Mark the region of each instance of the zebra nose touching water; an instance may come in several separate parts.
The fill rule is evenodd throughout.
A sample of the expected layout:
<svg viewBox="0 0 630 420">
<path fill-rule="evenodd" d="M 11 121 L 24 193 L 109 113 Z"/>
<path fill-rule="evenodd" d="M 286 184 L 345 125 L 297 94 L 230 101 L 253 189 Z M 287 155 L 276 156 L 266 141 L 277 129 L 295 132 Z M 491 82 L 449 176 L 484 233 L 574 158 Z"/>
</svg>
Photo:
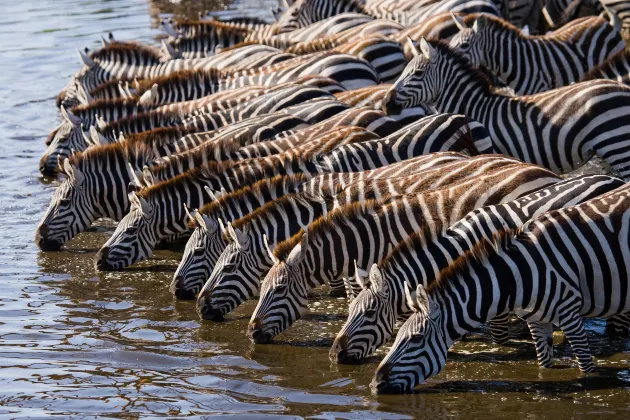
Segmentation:
<svg viewBox="0 0 630 420">
<path fill-rule="evenodd" d="M 628 336 L 630 323 L 626 262 L 628 251 L 628 187 L 624 183 L 630 176 L 630 57 L 623 40 L 630 26 L 622 5 L 602 0 L 601 15 L 574 18 L 578 3 L 548 1 L 544 12 L 533 1 L 447 0 L 424 2 L 405 0 L 298 0 L 287 6 L 274 24 L 255 21 L 175 20 L 161 25 L 168 37 L 161 47 L 110 39 L 98 50 L 81 52 L 81 67 L 57 99 L 61 120 L 48 137 L 39 169 L 42 175 L 62 177 L 35 233 L 35 243 L 43 252 L 58 251 L 102 217 L 119 223 L 94 257 L 96 271 L 117 271 L 153 257 L 154 250 L 178 237 L 188 240 L 168 290 L 177 299 L 190 301 L 202 321 L 225 321 L 244 302 L 261 294 L 244 333 L 255 345 L 268 344 L 307 314 L 310 290 L 328 283 L 331 296 L 348 296 L 348 316 L 328 352 L 332 363 L 361 364 L 392 339 L 392 347 L 377 368 L 370 386 L 374 393 L 407 392 L 445 368 L 449 348 L 463 335 L 486 323 L 494 345 L 510 341 L 509 316 L 524 319 L 534 341 L 539 367 L 553 366 L 552 326 L 562 329 L 583 372 L 594 369 L 582 318 L 606 318 L 606 335 Z M 596 155 L 609 174 L 568 175 Z M 541 36 L 545 23 L 553 27 L 565 18 L 567 24 Z M 396 335 L 396 322 L 406 320 Z"/>
</svg>

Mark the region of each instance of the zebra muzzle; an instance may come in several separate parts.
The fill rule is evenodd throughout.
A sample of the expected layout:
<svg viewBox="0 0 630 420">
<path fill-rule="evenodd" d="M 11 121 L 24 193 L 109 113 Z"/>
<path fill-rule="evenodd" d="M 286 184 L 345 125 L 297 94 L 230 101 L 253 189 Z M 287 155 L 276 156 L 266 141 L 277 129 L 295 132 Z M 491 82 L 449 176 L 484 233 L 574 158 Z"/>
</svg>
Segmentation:
<svg viewBox="0 0 630 420">
<path fill-rule="evenodd" d="M 253 343 L 258 344 L 268 344 L 272 339 L 271 335 L 263 331 L 263 324 L 260 319 L 256 318 L 250 322 L 248 326 L 247 335 Z"/>
<path fill-rule="evenodd" d="M 199 317 L 204 320 L 217 321 L 224 321 L 224 316 L 220 309 L 213 307 L 210 301 L 210 299 L 203 296 L 199 296 L 196 306 Z M 248 328 L 248 335 L 249 333 L 249 326 Z"/>
<path fill-rule="evenodd" d="M 333 363 L 344 364 L 355 364 L 361 361 L 355 356 L 350 356 L 348 353 L 348 337 L 345 335 L 341 335 L 336 338 L 329 352 L 329 358 Z"/>
<path fill-rule="evenodd" d="M 109 259 L 109 254 L 110 248 L 108 247 L 102 247 L 96 255 L 96 259 L 95 266 L 98 271 L 113 271 L 117 269 L 110 263 Z"/>
<path fill-rule="evenodd" d="M 57 251 L 62 247 L 62 242 L 57 240 L 52 240 L 47 237 L 49 232 L 48 226 L 44 224 L 39 227 L 36 232 L 35 237 L 35 241 L 38 247 L 43 251 Z"/>
</svg>

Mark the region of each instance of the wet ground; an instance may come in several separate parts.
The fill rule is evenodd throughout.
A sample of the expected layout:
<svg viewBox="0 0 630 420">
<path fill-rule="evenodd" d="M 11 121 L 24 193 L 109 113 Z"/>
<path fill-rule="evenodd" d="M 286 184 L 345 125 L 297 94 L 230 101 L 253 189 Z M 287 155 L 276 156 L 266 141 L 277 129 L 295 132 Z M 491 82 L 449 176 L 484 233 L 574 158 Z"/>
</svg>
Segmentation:
<svg viewBox="0 0 630 420">
<path fill-rule="evenodd" d="M 93 255 L 111 232 L 113 224 L 101 223 L 94 231 L 80 235 L 61 253 L 40 253 L 33 243 L 34 230 L 48 203 L 57 181 L 41 178 L 36 168 L 48 132 L 56 125 L 58 117 L 53 98 L 80 64 L 74 48 L 95 47 L 100 36 L 111 29 L 117 38 L 151 41 L 158 33 L 155 18 L 187 8 L 189 1 L 177 5 L 138 0 L 102 1 L 3 1 L 0 16 L 0 126 L 0 281 L 0 417 L 61 415 L 80 416 L 138 417 L 164 415 L 175 417 L 219 415 L 243 417 L 280 416 L 322 418 L 440 418 L 603 417 L 627 418 L 630 413 L 630 340 L 610 340 L 603 335 L 603 323 L 589 322 L 590 339 L 600 370 L 587 378 L 580 376 L 560 336 L 556 336 L 557 363 L 565 368 L 538 370 L 531 342 L 517 339 L 505 347 L 494 346 L 481 334 L 456 345 L 446 369 L 413 395 L 372 397 L 367 386 L 382 352 L 363 366 L 338 366 L 328 362 L 328 349 L 344 318 L 345 300 L 328 298 L 324 291 L 315 294 L 309 316 L 279 338 L 276 345 L 252 345 L 245 337 L 246 324 L 256 302 L 247 303 L 222 323 L 199 322 L 192 302 L 177 302 L 167 291 L 179 254 L 160 250 L 151 260 L 122 273 L 102 274 L 93 269 Z M 199 10 L 218 8 L 217 2 L 197 2 Z"/>
</svg>

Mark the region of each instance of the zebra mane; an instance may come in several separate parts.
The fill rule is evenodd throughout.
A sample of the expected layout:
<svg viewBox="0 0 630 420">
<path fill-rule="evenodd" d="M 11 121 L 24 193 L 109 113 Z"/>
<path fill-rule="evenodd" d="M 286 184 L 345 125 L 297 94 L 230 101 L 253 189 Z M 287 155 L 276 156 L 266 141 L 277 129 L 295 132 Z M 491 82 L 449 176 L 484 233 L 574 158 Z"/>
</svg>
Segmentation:
<svg viewBox="0 0 630 420">
<path fill-rule="evenodd" d="M 239 49 L 240 48 L 247 46 L 255 45 L 259 45 L 259 44 L 272 46 L 274 46 L 270 44 L 266 44 L 269 38 L 259 38 L 261 39 L 253 40 L 249 40 L 243 41 L 227 47 L 221 48 L 220 52 L 222 53 Z"/>
<path fill-rule="evenodd" d="M 311 223 L 307 228 L 309 237 L 314 238 L 326 232 L 340 223 L 347 221 L 358 215 L 367 213 L 376 210 L 383 205 L 383 201 L 369 199 L 362 202 L 355 202 L 338 209 L 332 211 L 326 215 L 320 217 Z M 286 259 L 295 246 L 299 244 L 305 231 L 302 229 L 290 238 L 277 245 L 274 251 L 274 255 L 280 260 Z"/>
<path fill-rule="evenodd" d="M 69 162 L 74 166 L 84 171 L 93 166 L 99 166 L 104 162 L 111 162 L 117 159 L 121 159 L 124 163 L 136 160 L 140 157 L 149 157 L 153 155 L 152 149 L 144 144 L 130 144 L 126 142 L 117 142 L 115 143 L 90 147 L 84 151 L 75 154 L 69 157 Z"/>
<path fill-rule="evenodd" d="M 239 228 L 250 223 L 254 219 L 259 218 L 261 214 L 265 214 L 271 209 L 287 204 L 289 205 L 296 202 L 318 201 L 327 203 L 330 208 L 332 205 L 334 196 L 331 194 L 322 194 L 300 193 L 295 193 L 284 195 L 259 207 L 252 212 L 232 222 L 233 228 Z"/>
<path fill-rule="evenodd" d="M 137 104 L 137 97 L 131 97 L 127 98 L 100 99 L 96 99 L 87 104 L 80 104 L 73 107 L 69 110 L 74 114 L 77 115 L 81 113 L 88 112 L 95 109 L 102 109 L 107 108 L 112 110 L 122 108 L 122 107 L 133 106 Z"/>
<path fill-rule="evenodd" d="M 153 146 L 162 147 L 173 143 L 174 139 L 178 139 L 188 134 L 188 130 L 187 130 L 181 126 L 175 126 L 171 127 L 160 127 L 139 133 L 130 134 L 124 138 L 129 144 L 143 144 Z"/>
<path fill-rule="evenodd" d="M 302 174 L 297 174 L 293 175 L 280 175 L 270 178 L 266 178 L 258 181 L 251 185 L 246 186 L 235 191 L 221 196 L 216 200 L 205 205 L 199 209 L 200 214 L 211 215 L 219 209 L 229 203 L 237 199 L 239 203 L 249 199 L 249 193 L 264 195 L 278 186 L 284 184 L 287 186 L 296 187 L 302 184 L 308 180 L 306 176 Z M 197 227 L 196 221 L 191 221 L 188 226 L 192 228 Z"/>
<path fill-rule="evenodd" d="M 91 58 L 96 61 L 120 61 L 121 58 L 127 57 L 133 55 L 143 61 L 154 61 L 158 63 L 162 61 L 161 53 L 159 49 L 151 46 L 134 42 L 124 42 L 116 41 L 95 51 L 90 54 Z"/>
<path fill-rule="evenodd" d="M 483 237 L 468 250 L 467 250 L 446 267 L 441 270 L 433 283 L 428 286 L 427 291 L 435 289 L 442 289 L 451 279 L 463 274 L 467 273 L 472 264 L 477 264 L 485 262 L 490 257 L 497 254 L 502 250 L 508 249 L 523 230 L 524 226 L 513 229 L 506 229 L 500 230 L 494 233 L 491 238 Z"/>
<path fill-rule="evenodd" d="M 176 20 L 174 24 L 175 29 L 179 31 L 184 31 L 190 33 L 187 36 L 188 39 L 208 33 L 208 28 L 216 29 L 225 31 L 229 31 L 246 35 L 252 31 L 246 27 L 246 24 L 232 23 L 228 23 L 215 20 L 187 20 Z"/>
<path fill-rule="evenodd" d="M 119 85 L 122 81 L 122 83 L 129 82 L 130 88 L 133 82 L 129 80 L 125 77 L 118 79 L 113 79 L 102 83 L 98 85 L 92 90 L 89 92 L 91 96 L 97 97 L 104 93 L 110 92 L 119 95 Z"/>
<path fill-rule="evenodd" d="M 285 48 L 285 52 L 294 54 L 298 55 L 302 55 L 331 50 L 344 42 L 340 41 L 338 36 L 333 35 L 302 42 L 297 43 Z"/>
<path fill-rule="evenodd" d="M 150 121 L 167 124 L 176 121 L 181 121 L 180 113 L 176 110 L 160 110 L 158 111 L 154 111 L 142 112 L 117 119 L 117 120 L 109 122 L 106 126 L 101 129 L 101 132 L 106 133 L 114 133 L 116 136 L 120 131 L 127 132 L 121 128 L 126 127 L 135 126 L 137 127 L 150 125 Z M 157 124 L 156 128 L 149 131 L 174 128 L 172 127 L 160 127 L 161 124 Z M 179 128 L 183 131 L 182 127 Z"/>
<path fill-rule="evenodd" d="M 398 259 L 412 253 L 417 253 L 420 249 L 424 250 L 431 243 L 444 231 L 446 226 L 441 222 L 437 220 L 430 224 L 425 222 L 422 226 L 420 230 L 415 232 L 406 239 L 400 242 L 379 262 L 379 266 L 383 267 L 383 270 L 387 270 L 391 265 L 396 263 Z"/>
<path fill-rule="evenodd" d="M 136 92 L 136 96 L 141 96 L 146 92 L 150 90 L 155 83 L 160 89 L 168 91 L 175 88 L 178 85 L 192 83 L 208 85 L 208 81 L 218 85 L 219 79 L 225 78 L 230 75 L 225 71 L 214 68 L 208 69 L 186 70 L 176 71 L 166 75 L 138 81 Z"/>
<path fill-rule="evenodd" d="M 464 73 L 471 75 L 475 81 L 477 81 L 483 88 L 485 93 L 489 95 L 500 96 L 507 96 L 497 91 L 495 86 L 486 74 L 482 71 L 476 68 L 472 67 L 470 63 L 466 58 L 451 47 L 444 41 L 429 41 L 435 48 L 439 50 L 452 61 L 456 62 L 456 66 L 464 70 Z"/>
<path fill-rule="evenodd" d="M 173 196 L 171 191 L 181 186 L 187 187 L 191 182 L 201 179 L 205 179 L 222 174 L 233 166 L 235 162 L 231 161 L 224 161 L 222 162 L 209 162 L 204 165 L 190 169 L 184 173 L 151 186 L 144 189 L 139 192 L 139 195 L 148 200 L 152 197 L 160 197 L 162 193 L 169 196 Z"/>
</svg>

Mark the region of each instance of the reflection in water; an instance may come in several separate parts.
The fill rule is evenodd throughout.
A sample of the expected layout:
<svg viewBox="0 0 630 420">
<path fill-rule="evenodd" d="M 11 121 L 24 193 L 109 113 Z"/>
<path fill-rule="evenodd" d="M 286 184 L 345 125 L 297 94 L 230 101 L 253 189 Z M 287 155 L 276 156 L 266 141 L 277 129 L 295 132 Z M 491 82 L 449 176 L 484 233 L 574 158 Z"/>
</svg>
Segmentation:
<svg viewBox="0 0 630 420">
<path fill-rule="evenodd" d="M 525 338 L 505 347 L 495 347 L 481 334 L 456 345 L 446 371 L 426 383 L 415 395 L 370 397 L 367 385 L 385 349 L 381 349 L 369 363 L 359 366 L 331 365 L 327 351 L 346 314 L 345 300 L 329 298 L 325 291 L 315 291 L 310 314 L 277 339 L 277 344 L 253 346 L 244 335 L 255 302 L 247 302 L 222 323 L 199 322 L 193 302 L 174 301 L 167 289 L 180 254 L 159 250 L 153 258 L 124 273 L 96 273 L 93 267 L 94 254 L 112 232 L 113 224 L 106 221 L 70 242 L 64 252 L 40 253 L 33 244 L 33 233 L 58 181 L 38 177 L 37 162 L 44 149 L 43 140 L 58 118 L 53 99 L 80 63 L 74 48 L 97 47 L 99 37 L 111 29 L 117 38 L 150 41 L 158 35 L 157 19 L 173 12 L 195 17 L 199 11 L 218 7 L 219 1 L 159 1 L 122 0 L 77 2 L 44 0 L 28 5 L 24 2 L 4 2 L 0 23 L 0 59 L 6 65 L 0 73 L 0 126 L 4 135 L 0 148 L 0 416 L 60 414 L 131 416 L 154 414 L 177 416 L 216 414 L 310 416 L 317 418 L 444 418 L 448 417 L 513 416 L 526 411 L 530 416 L 614 413 L 621 417 L 630 405 L 629 343 L 604 337 L 602 321 L 592 321 L 589 326 L 593 350 L 602 369 L 588 377 L 580 377 L 559 335 L 556 351 L 568 368 L 543 371 L 537 369 L 533 345 Z"/>
</svg>

